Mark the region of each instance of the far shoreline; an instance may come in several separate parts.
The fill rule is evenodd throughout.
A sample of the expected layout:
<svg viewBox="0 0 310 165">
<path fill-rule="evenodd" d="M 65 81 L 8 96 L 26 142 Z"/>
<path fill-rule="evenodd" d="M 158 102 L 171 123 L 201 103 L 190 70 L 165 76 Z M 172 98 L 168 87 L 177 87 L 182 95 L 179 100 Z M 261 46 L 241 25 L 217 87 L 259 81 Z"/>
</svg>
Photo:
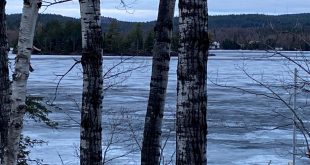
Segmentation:
<svg viewBox="0 0 310 165">
<path fill-rule="evenodd" d="M 240 49 L 236 50 L 218 49 L 211 49 L 213 50 L 209 50 L 210 57 L 211 56 L 216 56 L 215 52 L 216 53 L 270 53 L 274 52 L 289 53 L 310 53 L 310 51 L 306 51 L 290 50 L 283 50 L 279 51 L 273 50 L 244 50 Z M 128 57 L 132 56 L 137 57 L 152 57 L 152 54 L 150 53 L 132 54 L 134 53 L 103 53 L 103 56 L 108 57 L 119 57 L 121 56 Z M 55 54 L 49 53 L 45 54 L 41 53 L 42 54 L 32 54 L 32 56 L 47 56 L 45 55 L 52 56 L 83 56 L 80 54 Z M 178 56 L 177 52 L 172 52 L 171 57 L 176 57 Z M 16 55 L 15 53 L 9 52 L 9 55 Z"/>
</svg>

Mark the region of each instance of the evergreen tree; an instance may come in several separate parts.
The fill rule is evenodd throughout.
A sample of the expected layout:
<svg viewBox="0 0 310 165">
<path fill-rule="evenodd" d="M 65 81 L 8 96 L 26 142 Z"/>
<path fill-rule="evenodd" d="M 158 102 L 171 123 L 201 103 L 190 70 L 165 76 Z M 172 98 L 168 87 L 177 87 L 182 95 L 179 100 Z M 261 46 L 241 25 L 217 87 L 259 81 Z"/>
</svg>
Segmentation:
<svg viewBox="0 0 310 165">
<path fill-rule="evenodd" d="M 128 41 L 131 43 L 130 46 L 130 51 L 134 53 L 139 54 L 143 48 L 143 32 L 141 28 L 141 24 L 139 23 L 137 23 L 134 27 L 129 33 L 127 37 L 128 37 Z"/>
<path fill-rule="evenodd" d="M 108 31 L 106 33 L 104 37 L 104 48 L 103 48 L 106 52 L 111 53 L 116 53 L 120 52 L 122 39 L 120 33 L 120 31 L 118 23 L 116 20 L 114 20 L 109 24 L 108 29 Z"/>
<path fill-rule="evenodd" d="M 151 54 L 153 49 L 154 43 L 154 38 L 155 40 L 154 35 L 154 31 L 149 31 L 147 34 L 147 36 L 144 43 L 144 48 L 145 52 Z"/>
</svg>

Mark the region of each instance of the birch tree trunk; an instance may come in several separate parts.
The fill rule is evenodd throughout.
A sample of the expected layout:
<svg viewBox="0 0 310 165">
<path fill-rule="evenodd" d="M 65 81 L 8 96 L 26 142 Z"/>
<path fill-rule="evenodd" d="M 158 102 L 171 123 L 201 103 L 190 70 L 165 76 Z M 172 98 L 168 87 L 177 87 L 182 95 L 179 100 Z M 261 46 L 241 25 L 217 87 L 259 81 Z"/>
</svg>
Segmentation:
<svg viewBox="0 0 310 165">
<path fill-rule="evenodd" d="M 82 106 L 81 118 L 80 147 L 80 165 L 102 165 L 102 126 L 101 126 L 103 90 L 102 59 L 102 36 L 101 27 L 100 4 L 100 0 L 80 0 L 81 23 L 82 31 L 82 49 L 83 47 L 82 57 L 81 61 L 83 69 L 83 83 Z"/>
<path fill-rule="evenodd" d="M 4 148 L 6 147 L 7 141 L 8 124 L 9 118 L 9 113 L 11 108 L 10 97 L 10 82 L 9 78 L 8 59 L 8 49 L 9 51 L 7 36 L 6 27 L 6 23 L 5 8 L 6 2 L 5 0 L 1 0 L 0 3 L 0 74 L 0 126 L 0 165 L 4 165 Z"/>
<path fill-rule="evenodd" d="M 177 76 L 177 123 L 176 138 L 177 142 L 176 153 L 176 165 L 192 165 L 207 164 L 206 151 L 207 120 L 206 119 L 206 100 L 207 102 L 206 93 L 207 54 L 209 46 L 207 24 L 208 20 L 207 7 L 207 0 L 179 0 L 179 21 L 180 43 Z"/>
<path fill-rule="evenodd" d="M 158 16 L 156 25 L 154 30 L 155 32 L 155 42 L 153 50 L 153 56 L 152 73 L 150 85 L 150 90 L 144 128 L 143 141 L 142 149 L 141 154 L 141 165 L 159 165 L 161 160 L 160 161 L 161 153 L 161 130 L 164 111 L 165 102 L 168 79 L 169 66 L 170 58 L 170 51 L 172 34 L 173 26 L 173 18 L 174 14 L 175 0 L 160 0 Z"/>
<path fill-rule="evenodd" d="M 42 4 L 41 0 L 24 0 L 24 3 L 22 16 L 20 26 L 18 44 L 18 52 L 15 59 L 15 70 L 13 74 L 12 95 L 12 106 L 9 125 L 8 138 L 8 142 L 5 160 L 6 165 L 17 165 L 17 157 L 19 149 L 19 145 L 20 137 L 23 125 L 23 118 L 25 113 L 26 107 L 25 102 L 26 96 L 26 92 L 27 80 L 29 76 L 29 68 L 34 35 L 36 23 L 38 15 L 38 11 Z"/>
</svg>

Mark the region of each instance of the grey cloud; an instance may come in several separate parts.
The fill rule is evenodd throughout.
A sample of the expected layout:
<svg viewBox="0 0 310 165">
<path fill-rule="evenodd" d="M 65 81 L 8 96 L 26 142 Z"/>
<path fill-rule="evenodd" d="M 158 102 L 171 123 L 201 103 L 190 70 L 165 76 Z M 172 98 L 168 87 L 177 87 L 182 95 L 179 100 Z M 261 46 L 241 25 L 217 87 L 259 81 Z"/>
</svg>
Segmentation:
<svg viewBox="0 0 310 165">
<path fill-rule="evenodd" d="M 210 13 L 221 13 L 225 14 L 234 13 L 250 13 L 271 14 L 276 14 L 297 13 L 301 13 L 310 12 L 310 2 L 307 0 L 254 0 L 209 0 L 209 9 Z"/>
<path fill-rule="evenodd" d="M 272 14 L 301 13 L 305 13 L 310 12 L 310 0 L 208 0 L 209 6 L 209 14 L 232 14 L 249 13 Z M 120 8 L 120 0 L 101 0 L 102 15 L 110 17 L 114 17 L 121 20 L 138 21 L 136 20 L 145 21 L 155 20 L 157 15 L 157 9 L 159 0 L 125 0 L 126 3 L 130 5 L 130 11 L 134 11 L 134 13 L 130 14 Z M 60 14 L 73 17 L 79 17 L 79 11 L 78 0 L 72 0 L 74 1 L 63 4 L 55 6 L 49 8 L 45 13 L 53 13 Z M 7 0 L 7 13 L 20 13 L 22 10 L 22 1 L 18 0 Z"/>
</svg>

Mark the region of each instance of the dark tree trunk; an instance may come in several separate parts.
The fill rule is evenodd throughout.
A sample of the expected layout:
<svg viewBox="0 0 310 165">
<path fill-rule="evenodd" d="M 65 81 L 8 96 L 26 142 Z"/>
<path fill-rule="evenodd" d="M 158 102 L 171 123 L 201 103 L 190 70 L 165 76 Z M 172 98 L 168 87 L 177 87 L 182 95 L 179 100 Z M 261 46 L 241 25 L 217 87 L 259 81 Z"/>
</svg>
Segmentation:
<svg viewBox="0 0 310 165">
<path fill-rule="evenodd" d="M 9 114 L 11 106 L 10 97 L 10 82 L 9 78 L 8 59 L 8 49 L 9 51 L 7 36 L 6 27 L 6 23 L 5 8 L 6 2 L 7 1 L 4 0 L 0 1 L 0 165 L 3 165 L 4 155 L 4 149 L 7 143 L 8 124 L 9 118 Z"/>
<path fill-rule="evenodd" d="M 171 41 L 173 26 L 173 18 L 174 14 L 175 0 L 161 0 L 159 5 L 159 9 L 157 21 L 155 29 L 155 42 L 153 50 L 153 56 L 152 73 L 150 85 L 150 91 L 145 122 L 143 138 L 143 142 L 141 154 L 141 165 L 159 165 L 161 160 L 161 130 L 164 110 L 168 77 L 169 66 L 170 58 L 170 53 Z"/>
<path fill-rule="evenodd" d="M 179 3 L 179 23 L 180 41 L 179 56 L 177 74 L 177 123 L 176 138 L 177 142 L 176 155 L 176 165 L 192 165 L 207 164 L 206 151 L 207 120 L 206 119 L 206 101 L 207 103 L 206 92 L 207 54 L 209 46 L 207 24 L 207 0 L 180 0 Z"/>
<path fill-rule="evenodd" d="M 80 165 L 102 165 L 102 128 L 101 124 L 102 112 L 103 86 L 102 63 L 102 59 L 101 36 L 102 36 L 100 18 L 100 0 L 80 0 L 81 21 L 82 29 L 82 49 L 83 47 L 82 57 L 81 61 L 83 69 L 83 87 L 82 102 L 81 123 L 80 146 Z"/>
</svg>

